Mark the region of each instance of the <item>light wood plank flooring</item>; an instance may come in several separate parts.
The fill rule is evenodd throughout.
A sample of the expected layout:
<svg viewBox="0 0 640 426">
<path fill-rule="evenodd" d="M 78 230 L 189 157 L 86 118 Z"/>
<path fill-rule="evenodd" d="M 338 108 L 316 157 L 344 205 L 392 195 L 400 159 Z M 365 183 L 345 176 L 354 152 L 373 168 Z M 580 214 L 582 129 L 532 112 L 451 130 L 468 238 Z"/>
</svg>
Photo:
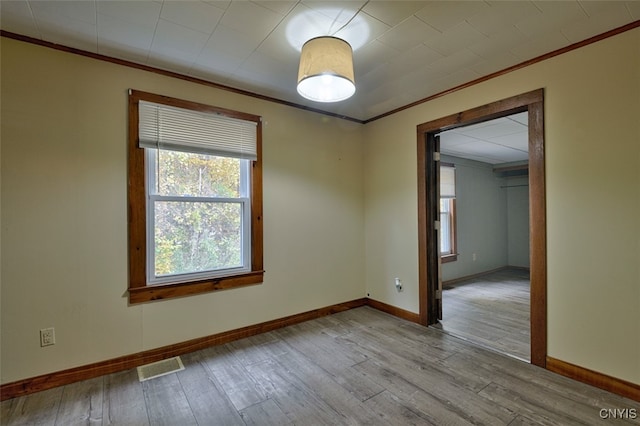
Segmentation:
<svg viewBox="0 0 640 426">
<path fill-rule="evenodd" d="M 582 384 L 435 330 L 404 321 L 368 307 L 363 307 L 182 356 L 186 370 L 140 383 L 134 370 L 109 375 L 5 401 L 1 405 L 1 424 L 6 425 L 261 425 L 462 425 L 475 424 L 498 425 L 579 425 L 612 424 L 598 416 L 601 408 L 640 409 L 640 404 L 604 391 Z M 640 420 L 615 420 L 616 424 L 640 424 Z"/>
<path fill-rule="evenodd" d="M 505 269 L 443 287 L 443 318 L 436 327 L 456 336 L 529 362 L 530 358 L 530 283 L 528 271 L 517 269 Z"/>
</svg>

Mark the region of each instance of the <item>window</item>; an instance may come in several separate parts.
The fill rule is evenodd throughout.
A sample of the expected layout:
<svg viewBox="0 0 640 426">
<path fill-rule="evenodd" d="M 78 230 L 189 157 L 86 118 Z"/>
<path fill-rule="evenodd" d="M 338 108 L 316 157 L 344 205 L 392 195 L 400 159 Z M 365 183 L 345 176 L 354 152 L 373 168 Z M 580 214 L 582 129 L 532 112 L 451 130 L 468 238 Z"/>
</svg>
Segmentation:
<svg viewBox="0 0 640 426">
<path fill-rule="evenodd" d="M 454 164 L 442 163 L 440 167 L 440 250 L 441 262 L 445 263 L 457 260 L 456 241 L 456 212 L 455 205 L 456 189 L 455 168 Z"/>
<path fill-rule="evenodd" d="M 250 210 L 248 181 L 249 175 L 249 160 L 150 148 L 146 150 L 147 237 L 147 282 L 152 284 L 177 282 L 205 277 L 221 276 L 250 270 Z"/>
<path fill-rule="evenodd" d="M 262 282 L 262 222 L 261 125 L 260 117 L 205 105 L 132 90 L 129 97 L 129 299 L 133 303 L 182 296 Z"/>
</svg>

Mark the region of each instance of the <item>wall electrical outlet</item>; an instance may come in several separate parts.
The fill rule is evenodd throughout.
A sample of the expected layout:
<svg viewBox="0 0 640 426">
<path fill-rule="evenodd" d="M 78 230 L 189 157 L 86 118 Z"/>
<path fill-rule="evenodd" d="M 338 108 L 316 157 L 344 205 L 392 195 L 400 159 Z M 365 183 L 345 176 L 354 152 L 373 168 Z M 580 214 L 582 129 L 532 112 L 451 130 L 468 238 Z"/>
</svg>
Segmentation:
<svg viewBox="0 0 640 426">
<path fill-rule="evenodd" d="M 472 261 L 474 261 L 474 263 L 477 259 L 477 257 L 476 253 L 473 253 L 472 256 Z"/>
<path fill-rule="evenodd" d="M 55 332 L 54 328 L 46 328 L 40 330 L 40 346 L 43 347 L 53 345 L 55 344 Z"/>
<path fill-rule="evenodd" d="M 395 278 L 395 286 L 397 290 L 398 291 L 402 291 L 402 283 L 400 279 L 399 278 Z"/>
</svg>

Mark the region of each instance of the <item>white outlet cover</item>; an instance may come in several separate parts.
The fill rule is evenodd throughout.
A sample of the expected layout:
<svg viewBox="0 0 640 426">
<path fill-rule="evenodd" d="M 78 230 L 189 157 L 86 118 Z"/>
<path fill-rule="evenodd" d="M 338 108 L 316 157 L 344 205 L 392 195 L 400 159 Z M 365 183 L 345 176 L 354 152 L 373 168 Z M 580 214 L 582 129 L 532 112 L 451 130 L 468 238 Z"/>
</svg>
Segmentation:
<svg viewBox="0 0 640 426">
<path fill-rule="evenodd" d="M 44 329 L 40 329 L 40 343 L 42 347 L 47 346 L 54 345 L 55 343 L 55 329 L 53 328 L 48 328 Z"/>
</svg>

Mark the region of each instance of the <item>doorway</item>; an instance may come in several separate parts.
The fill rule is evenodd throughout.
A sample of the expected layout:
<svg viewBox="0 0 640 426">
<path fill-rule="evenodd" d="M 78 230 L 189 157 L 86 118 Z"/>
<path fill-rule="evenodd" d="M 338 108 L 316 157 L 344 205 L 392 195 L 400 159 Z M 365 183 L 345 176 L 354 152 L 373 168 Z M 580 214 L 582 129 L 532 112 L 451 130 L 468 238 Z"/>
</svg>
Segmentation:
<svg viewBox="0 0 640 426">
<path fill-rule="evenodd" d="M 546 363 L 546 244 L 544 159 L 543 89 L 533 91 L 419 125 L 417 129 L 418 147 L 418 197 L 419 239 L 419 320 L 424 325 L 436 324 L 442 317 L 442 279 L 438 225 L 440 216 L 439 164 L 440 160 L 438 134 L 448 130 L 524 112 L 528 118 L 529 208 L 530 270 L 530 359 L 532 364 L 544 367 Z"/>
<path fill-rule="evenodd" d="M 524 361 L 529 362 L 530 352 L 529 210 L 528 183 L 528 116 L 527 111 L 439 133 L 440 147 L 440 240 L 443 317 L 433 326 L 447 333 Z"/>
</svg>

